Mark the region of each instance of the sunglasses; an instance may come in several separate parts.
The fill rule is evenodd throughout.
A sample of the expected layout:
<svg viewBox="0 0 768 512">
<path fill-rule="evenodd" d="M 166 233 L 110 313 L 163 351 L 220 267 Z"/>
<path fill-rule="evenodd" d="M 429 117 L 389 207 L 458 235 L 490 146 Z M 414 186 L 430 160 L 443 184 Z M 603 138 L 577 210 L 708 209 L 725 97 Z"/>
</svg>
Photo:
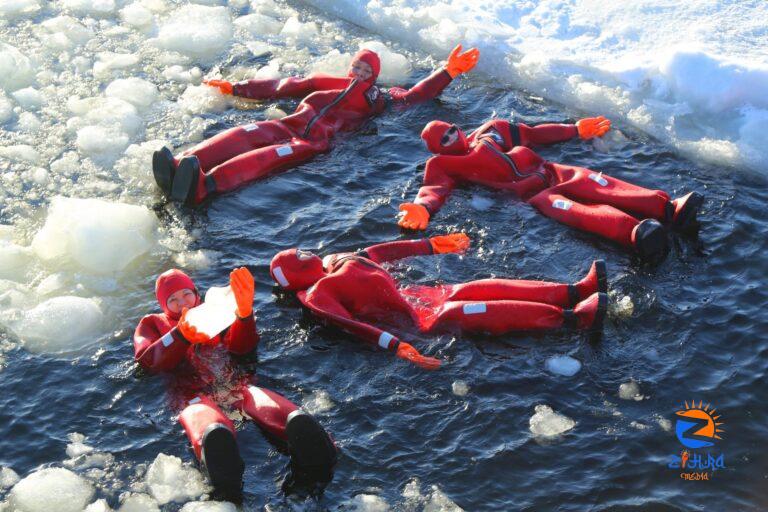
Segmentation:
<svg viewBox="0 0 768 512">
<path fill-rule="evenodd" d="M 305 261 L 310 259 L 315 255 L 311 252 L 306 250 L 298 249 L 297 248 L 296 254 L 297 258 L 302 261 Z"/>
<path fill-rule="evenodd" d="M 442 137 L 440 141 L 441 145 L 446 146 L 449 142 L 452 136 L 458 132 L 458 129 L 456 125 L 452 125 L 445 133 Z"/>
</svg>

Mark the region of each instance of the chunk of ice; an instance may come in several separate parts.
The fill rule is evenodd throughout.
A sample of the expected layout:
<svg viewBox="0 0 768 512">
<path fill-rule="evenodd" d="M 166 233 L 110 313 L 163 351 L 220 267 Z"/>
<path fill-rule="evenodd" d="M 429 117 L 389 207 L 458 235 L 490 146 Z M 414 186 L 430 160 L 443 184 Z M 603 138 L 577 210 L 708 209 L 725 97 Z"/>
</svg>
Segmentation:
<svg viewBox="0 0 768 512">
<path fill-rule="evenodd" d="M 17 48 L 0 41 L 0 88 L 8 92 L 16 90 L 30 85 L 34 80 L 36 68 L 28 57 L 24 56 Z"/>
<path fill-rule="evenodd" d="M 15 485 L 20 479 L 17 473 L 10 468 L 4 467 L 0 467 L 0 490 L 9 488 Z"/>
<path fill-rule="evenodd" d="M 93 299 L 71 296 L 62 296 L 46 300 L 23 314 L 21 319 L 11 325 L 16 334 L 24 341 L 25 348 L 34 353 L 42 353 L 53 354 L 74 351 L 90 343 L 103 327 L 103 315 L 97 302 Z"/>
<path fill-rule="evenodd" d="M 327 391 L 323 390 L 317 390 L 304 399 L 302 408 L 309 413 L 314 415 L 326 412 L 332 409 L 335 405 Z"/>
<path fill-rule="evenodd" d="M 140 493 L 134 493 L 126 497 L 122 502 L 118 512 L 160 512 L 160 509 L 156 500 L 146 494 Z"/>
<path fill-rule="evenodd" d="M 12 509 L 18 512 L 41 512 L 45 511 L 68 512 L 82 512 L 94 494 L 94 490 L 90 483 L 76 474 L 64 468 L 47 468 L 32 473 L 16 484 L 10 492 L 9 499 Z"/>
<path fill-rule="evenodd" d="M 626 400 L 632 400 L 639 401 L 644 399 L 645 397 L 641 395 L 639 386 L 637 382 L 633 380 L 628 381 L 630 382 L 622 383 L 619 387 L 619 398 Z"/>
<path fill-rule="evenodd" d="M 180 512 L 237 512 L 237 507 L 233 504 L 228 502 L 210 501 L 204 502 L 191 502 L 184 505 L 180 510 Z"/>
<path fill-rule="evenodd" d="M 553 356 L 546 360 L 545 366 L 548 371 L 555 374 L 566 376 L 572 376 L 579 372 L 582 365 L 577 359 L 564 355 L 562 356 Z"/>
<path fill-rule="evenodd" d="M 351 499 L 344 502 L 345 510 L 349 510 L 352 512 L 388 512 L 390 509 L 389 504 L 383 498 L 373 494 L 358 494 Z"/>
<path fill-rule="evenodd" d="M 469 391 L 469 386 L 465 381 L 461 380 L 457 380 L 452 383 L 452 391 L 455 395 L 460 396 L 466 396 Z"/>
<path fill-rule="evenodd" d="M 96 17 L 100 17 L 107 16 L 113 13 L 116 7 L 115 0 L 60 0 L 60 6 L 71 12 L 82 15 Z"/>
<path fill-rule="evenodd" d="M 36 14 L 41 9 L 38 0 L 3 0 L 0 4 L 0 18 L 4 18 L 8 20 L 12 20 L 29 16 Z"/>
<path fill-rule="evenodd" d="M 131 261 L 144 254 L 152 247 L 155 241 L 157 220 L 155 215 L 145 207 L 110 202 L 98 199 L 80 199 L 55 197 L 51 203 L 46 221 L 42 229 L 35 235 L 31 247 L 40 258 L 49 262 L 73 262 L 92 272 L 104 274 L 123 270 Z"/>
<path fill-rule="evenodd" d="M 108 85 L 105 91 L 106 97 L 115 97 L 130 103 L 139 109 L 145 109 L 157 100 L 159 94 L 156 86 L 152 83 L 135 77 L 124 79 L 119 79 L 115 80 Z"/>
<path fill-rule="evenodd" d="M 564 433 L 572 429 L 575 425 L 574 420 L 553 411 L 552 408 L 546 405 L 537 405 L 535 408 L 535 414 L 529 419 L 530 430 L 535 436 L 542 437 L 553 437 Z"/>
<path fill-rule="evenodd" d="M 229 46 L 233 33 L 233 26 L 228 12 L 225 7 L 214 7 L 195 5 L 186 5 L 174 11 L 168 20 L 161 26 L 157 38 L 153 40 L 154 44 L 161 48 L 179 53 L 195 59 L 206 60 L 213 58 Z"/>
<path fill-rule="evenodd" d="M 177 457 L 160 453 L 149 467 L 146 476 L 146 481 L 150 492 L 160 506 L 172 501 L 181 502 L 191 500 L 211 490 L 205 482 L 200 472 L 191 467 L 183 465 L 181 460 Z"/>
<path fill-rule="evenodd" d="M 12 96 L 21 107 L 25 109 L 37 109 L 44 105 L 44 99 L 42 93 L 38 90 L 31 87 L 26 88 L 20 89 L 12 93 Z"/>
</svg>

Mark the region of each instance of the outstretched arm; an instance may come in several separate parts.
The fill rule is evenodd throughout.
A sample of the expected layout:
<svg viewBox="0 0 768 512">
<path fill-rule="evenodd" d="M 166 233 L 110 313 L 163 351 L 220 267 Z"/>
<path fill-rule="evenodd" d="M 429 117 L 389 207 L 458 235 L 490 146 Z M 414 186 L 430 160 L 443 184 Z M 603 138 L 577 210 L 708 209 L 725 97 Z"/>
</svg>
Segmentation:
<svg viewBox="0 0 768 512">
<path fill-rule="evenodd" d="M 421 356 L 415 348 L 388 332 L 366 323 L 354 320 L 349 312 L 333 295 L 321 281 L 305 298 L 304 303 L 313 313 L 367 343 L 393 353 L 398 357 L 408 360 L 426 369 L 437 369 L 441 363 L 437 359 Z"/>
<path fill-rule="evenodd" d="M 210 86 L 218 88 L 222 93 L 250 99 L 260 100 L 286 98 L 303 97 L 314 91 L 336 89 L 345 89 L 349 84 L 352 78 L 344 77 L 335 77 L 320 73 L 314 73 L 304 77 L 292 77 L 281 79 L 255 79 L 232 83 L 221 80 L 205 80 L 204 83 Z"/>
<path fill-rule="evenodd" d="M 471 173 L 472 169 L 469 165 L 469 159 L 464 156 L 438 155 L 429 159 L 426 165 L 423 183 L 413 203 L 404 203 L 398 208 L 404 212 L 398 222 L 402 228 L 424 230 L 427 226 L 430 219 L 443 205 L 456 186 L 462 179 L 462 175 Z"/>
<path fill-rule="evenodd" d="M 163 335 L 158 330 L 152 316 L 145 316 L 140 322 L 135 331 L 133 339 L 135 355 L 135 360 L 143 367 L 153 372 L 168 371 L 176 367 L 184 357 L 190 344 L 178 331 L 176 327 Z"/>
<path fill-rule="evenodd" d="M 457 45 L 449 56 L 446 66 L 434 72 L 428 77 L 409 89 L 391 88 L 389 94 L 395 104 L 403 106 L 411 106 L 437 97 L 451 82 L 458 75 L 470 71 L 476 64 L 479 57 L 479 50 L 473 48 L 462 53 L 462 45 Z"/>
<path fill-rule="evenodd" d="M 224 344 L 229 351 L 236 354 L 245 354 L 255 349 L 259 341 L 259 337 L 256 327 L 253 311 L 253 304 L 255 289 L 255 283 L 252 274 L 244 266 L 230 272 L 230 286 L 233 291 L 237 305 L 236 312 L 237 318 L 227 332 L 224 338 Z"/>
<path fill-rule="evenodd" d="M 574 124 L 557 124 L 551 123 L 543 124 L 532 127 L 522 123 L 508 123 L 510 136 L 513 146 L 519 145 L 528 146 L 540 144 L 552 144 L 569 140 L 577 136 L 585 140 L 595 137 L 601 137 L 610 129 L 611 121 L 602 116 L 581 119 Z"/>
<path fill-rule="evenodd" d="M 374 245 L 362 250 L 369 259 L 377 263 L 385 263 L 412 256 L 427 255 L 464 252 L 469 247 L 470 239 L 465 233 L 454 233 L 446 235 L 436 236 L 426 239 L 407 241 L 393 241 Z"/>
</svg>

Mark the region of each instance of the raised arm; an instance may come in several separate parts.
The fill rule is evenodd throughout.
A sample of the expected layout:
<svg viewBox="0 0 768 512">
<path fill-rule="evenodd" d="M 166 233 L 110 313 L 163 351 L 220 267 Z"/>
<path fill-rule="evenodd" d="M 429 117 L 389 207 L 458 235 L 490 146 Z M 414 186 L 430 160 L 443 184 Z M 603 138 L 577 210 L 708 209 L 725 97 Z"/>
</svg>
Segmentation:
<svg viewBox="0 0 768 512">
<path fill-rule="evenodd" d="M 440 361 L 433 358 L 421 356 L 415 348 L 388 332 L 366 323 L 354 320 L 348 310 L 338 301 L 330 290 L 331 286 L 328 281 L 321 280 L 311 292 L 307 293 L 302 302 L 316 315 L 330 323 L 340 328 L 359 339 L 371 345 L 393 353 L 400 358 L 408 360 L 426 369 L 435 369 L 439 367 Z"/>
<path fill-rule="evenodd" d="M 153 372 L 168 371 L 176 367 L 183 359 L 190 344 L 178 331 L 176 327 L 164 334 L 159 332 L 154 319 L 152 315 L 146 315 L 140 322 L 135 331 L 133 338 L 135 355 L 135 359 L 142 367 Z"/>
<path fill-rule="evenodd" d="M 237 305 L 236 312 L 237 318 L 228 330 L 223 340 L 224 345 L 230 352 L 242 355 L 254 350 L 259 342 L 259 338 L 253 313 L 253 304 L 255 288 L 254 278 L 247 268 L 241 267 L 230 272 L 230 286 L 233 291 Z"/>
<path fill-rule="evenodd" d="M 411 106 L 437 97 L 451 82 L 458 75 L 470 71 L 476 64 L 479 57 L 479 50 L 473 48 L 462 53 L 462 45 L 457 45 L 451 53 L 445 67 L 437 70 L 408 90 L 400 88 L 390 88 L 389 94 L 394 104 L 402 106 Z"/>
<path fill-rule="evenodd" d="M 261 100 L 285 98 L 303 97 L 312 92 L 321 90 L 344 89 L 349 85 L 351 78 L 345 77 L 336 77 L 320 73 L 313 73 L 305 77 L 292 77 L 281 79 L 255 79 L 232 83 L 222 80 L 206 80 L 202 82 L 213 87 L 217 87 L 222 93 L 250 99 Z"/>
</svg>

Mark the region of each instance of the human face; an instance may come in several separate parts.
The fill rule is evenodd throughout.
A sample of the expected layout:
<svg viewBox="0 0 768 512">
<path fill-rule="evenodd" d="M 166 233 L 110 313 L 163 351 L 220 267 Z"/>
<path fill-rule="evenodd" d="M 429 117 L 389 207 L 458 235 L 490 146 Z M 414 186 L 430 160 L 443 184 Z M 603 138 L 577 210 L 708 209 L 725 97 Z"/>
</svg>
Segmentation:
<svg viewBox="0 0 768 512">
<path fill-rule="evenodd" d="M 355 78 L 360 81 L 366 81 L 370 79 L 373 75 L 373 70 L 369 64 L 359 59 L 352 61 L 350 68 L 350 73 L 354 79 Z"/>
<path fill-rule="evenodd" d="M 193 308 L 197 302 L 197 295 L 192 289 L 184 288 L 173 293 L 167 300 L 166 305 L 169 311 L 174 314 L 179 314 L 183 308 Z"/>
<path fill-rule="evenodd" d="M 444 134 L 441 138 L 440 144 L 444 147 L 448 147 L 455 143 L 458 138 L 458 128 L 454 123 Z"/>
</svg>

